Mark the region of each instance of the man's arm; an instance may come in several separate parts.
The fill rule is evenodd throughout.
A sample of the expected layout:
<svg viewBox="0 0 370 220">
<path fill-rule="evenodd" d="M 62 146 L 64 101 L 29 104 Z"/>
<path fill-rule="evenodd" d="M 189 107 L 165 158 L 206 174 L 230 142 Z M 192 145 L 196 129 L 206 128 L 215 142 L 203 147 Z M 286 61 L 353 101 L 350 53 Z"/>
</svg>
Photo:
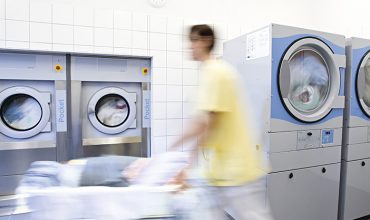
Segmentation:
<svg viewBox="0 0 370 220">
<path fill-rule="evenodd" d="M 191 122 L 185 129 L 183 136 L 175 141 L 170 148 L 171 149 L 175 149 L 181 145 L 181 144 L 189 141 L 194 139 L 198 137 L 204 137 L 212 126 L 214 124 L 216 116 L 217 113 L 211 112 L 202 112 L 204 113 L 198 115 L 193 118 Z M 196 147 L 195 145 L 193 150 L 197 150 L 198 148 L 198 144 Z"/>
</svg>

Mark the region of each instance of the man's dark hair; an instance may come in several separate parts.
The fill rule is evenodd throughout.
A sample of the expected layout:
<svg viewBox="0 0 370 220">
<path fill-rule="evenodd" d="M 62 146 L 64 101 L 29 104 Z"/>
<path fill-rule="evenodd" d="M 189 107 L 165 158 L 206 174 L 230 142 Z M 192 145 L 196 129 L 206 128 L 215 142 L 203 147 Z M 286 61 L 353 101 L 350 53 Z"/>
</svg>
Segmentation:
<svg viewBox="0 0 370 220">
<path fill-rule="evenodd" d="M 190 36 L 189 34 L 190 40 L 192 40 L 191 37 L 192 34 L 196 34 L 200 36 L 200 37 L 204 37 L 209 38 L 210 42 L 211 42 L 208 49 L 209 49 L 210 52 L 214 47 L 215 43 L 215 34 L 212 28 L 208 25 L 204 24 L 199 24 L 201 25 L 193 25 L 190 29 Z"/>
</svg>

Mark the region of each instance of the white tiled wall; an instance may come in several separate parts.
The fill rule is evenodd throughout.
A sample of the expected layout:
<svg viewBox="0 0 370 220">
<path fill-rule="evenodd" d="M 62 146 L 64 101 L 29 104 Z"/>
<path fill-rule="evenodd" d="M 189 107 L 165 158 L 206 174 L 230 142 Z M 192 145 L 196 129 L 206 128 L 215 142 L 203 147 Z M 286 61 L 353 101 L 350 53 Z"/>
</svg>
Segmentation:
<svg viewBox="0 0 370 220">
<path fill-rule="evenodd" d="M 74 26 L 74 35 L 73 33 L 74 41 L 74 45 L 94 45 L 94 31 L 93 27 L 83 26 Z"/>
<path fill-rule="evenodd" d="M 88 26 L 90 27 L 94 26 L 94 10 L 91 8 L 82 8 L 76 7 L 78 8 L 74 8 L 74 12 L 73 16 L 74 20 L 74 25 L 79 26 Z"/>
<path fill-rule="evenodd" d="M 67 4 L 53 4 L 52 7 L 52 22 L 55 24 L 60 24 L 73 25 L 74 15 L 72 6 Z M 12 0 L 7 0 L 7 2 L 11 1 Z M 32 0 L 31 3 L 32 4 L 33 4 Z"/>
<path fill-rule="evenodd" d="M 167 68 L 167 84 L 170 85 L 182 85 L 183 81 L 183 69 L 179 68 Z"/>
<path fill-rule="evenodd" d="M 53 44 L 60 44 L 73 45 L 73 41 L 74 33 L 73 26 L 71 25 L 58 24 L 54 24 L 53 27 L 52 32 L 53 40 Z"/>
<path fill-rule="evenodd" d="M 150 50 L 166 50 L 166 45 L 167 39 L 166 34 L 162 33 L 149 33 L 149 40 Z"/>
<path fill-rule="evenodd" d="M 52 43 L 52 25 L 48 23 L 42 23 L 34 22 L 30 22 L 30 42 L 35 42 Z"/>
<path fill-rule="evenodd" d="M 100 47 L 108 47 L 113 48 L 113 29 L 107 28 L 94 27 L 94 45 Z"/>
<path fill-rule="evenodd" d="M 163 136 L 159 137 L 152 137 L 152 146 L 157 146 L 152 148 L 152 154 L 157 154 L 163 152 L 165 152 L 167 147 L 167 138 L 166 136 Z"/>
<path fill-rule="evenodd" d="M 95 27 L 108 28 L 112 29 L 113 27 L 114 20 L 113 15 L 114 17 L 113 10 L 114 9 L 97 9 L 95 10 L 94 19 L 94 25 Z"/>
<path fill-rule="evenodd" d="M 117 48 L 131 48 L 132 46 L 132 39 L 131 32 L 132 31 L 128 30 L 115 29 L 114 32 L 114 47 Z"/>
<path fill-rule="evenodd" d="M 5 4 L 5 0 L 0 0 L 0 6 L 1 4 L 0 9 L 0 20 L 6 19 L 5 18 L 5 13 L 6 9 Z"/>
<path fill-rule="evenodd" d="M 29 22 L 23 21 L 10 20 L 6 20 L 6 40 L 12 41 L 29 42 Z"/>
<path fill-rule="evenodd" d="M 170 119 L 182 119 L 183 117 L 183 102 L 179 101 L 180 102 L 168 102 L 167 105 L 167 118 Z"/>
<path fill-rule="evenodd" d="M 5 40 L 5 20 L 1 20 L 0 18 L 0 40 Z"/>
<path fill-rule="evenodd" d="M 132 48 L 139 49 L 143 49 L 148 50 L 148 32 L 146 31 L 132 31 L 132 38 L 134 39 L 132 43 Z"/>
<path fill-rule="evenodd" d="M 155 68 L 159 68 L 157 67 L 164 68 L 167 66 L 167 56 L 166 51 L 162 51 L 150 50 L 150 51 L 149 55 L 153 57 L 152 62 L 152 66 Z M 153 73 L 153 77 L 155 78 L 155 73 Z"/>
<path fill-rule="evenodd" d="M 194 69 L 185 69 L 184 68 L 183 73 L 182 79 L 183 85 L 197 85 L 198 83 L 198 70 Z"/>
<path fill-rule="evenodd" d="M 29 19 L 29 2 L 30 4 L 29 0 L 18 0 L 16 1 L 6 1 L 6 6 L 5 4 L 6 12 L 6 18 L 8 19 L 17 20 L 28 21 Z"/>
<path fill-rule="evenodd" d="M 167 31 L 167 17 L 154 15 L 150 15 L 152 16 L 149 16 L 149 32 L 156 33 L 164 33 L 164 35 Z"/>
<path fill-rule="evenodd" d="M 114 28 L 117 29 L 132 30 L 132 14 L 129 12 L 117 10 L 115 10 L 114 13 Z"/>
<path fill-rule="evenodd" d="M 35 50 L 42 50 L 47 51 L 52 50 L 52 44 L 44 43 L 37 43 L 31 42 L 30 45 L 30 49 Z"/>
<path fill-rule="evenodd" d="M 30 4 L 30 21 L 36 22 L 40 22 L 51 23 L 52 21 L 52 5 L 50 4 L 45 0 L 39 1 L 41 0 L 32 0 L 32 4 Z"/>
<path fill-rule="evenodd" d="M 148 30 L 148 16 L 147 14 L 139 13 L 133 13 L 132 16 L 132 30 L 139 31 L 143 31 L 147 32 Z"/>
<path fill-rule="evenodd" d="M 70 2 L 42 0 L 0 0 L 0 47 L 39 50 L 82 52 L 143 56 L 153 56 L 152 68 L 153 95 L 152 126 L 152 153 L 164 152 L 183 132 L 192 115 L 194 98 L 198 83 L 198 72 L 199 64 L 191 59 L 187 35 L 189 25 L 200 23 L 211 23 L 213 22 L 177 17 L 126 11 L 110 7 L 105 8 L 74 6 Z M 234 37 L 240 34 L 241 26 L 236 24 L 229 25 L 221 22 L 214 22 L 218 33 L 220 44 L 226 39 Z M 184 150 L 193 145 L 194 142 L 183 146 Z M 219 46 L 216 53 L 221 54 L 221 50 Z"/>
</svg>

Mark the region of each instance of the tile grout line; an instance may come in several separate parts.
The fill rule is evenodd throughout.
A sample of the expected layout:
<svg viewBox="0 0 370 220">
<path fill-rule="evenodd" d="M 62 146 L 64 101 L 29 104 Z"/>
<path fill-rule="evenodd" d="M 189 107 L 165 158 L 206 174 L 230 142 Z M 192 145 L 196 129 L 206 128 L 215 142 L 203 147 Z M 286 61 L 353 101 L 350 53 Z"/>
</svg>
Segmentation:
<svg viewBox="0 0 370 220">
<path fill-rule="evenodd" d="M 72 41 L 72 49 L 74 53 L 75 50 L 75 31 L 74 27 L 75 21 L 75 15 L 74 17 L 75 13 L 75 7 L 73 7 L 72 10 L 72 36 L 73 34 Z"/>
</svg>

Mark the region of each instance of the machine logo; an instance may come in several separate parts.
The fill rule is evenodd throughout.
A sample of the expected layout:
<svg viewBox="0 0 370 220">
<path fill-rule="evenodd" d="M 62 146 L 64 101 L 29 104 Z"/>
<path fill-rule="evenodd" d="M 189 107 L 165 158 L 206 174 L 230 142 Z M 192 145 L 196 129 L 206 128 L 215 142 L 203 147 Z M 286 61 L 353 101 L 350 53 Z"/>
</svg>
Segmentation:
<svg viewBox="0 0 370 220">
<path fill-rule="evenodd" d="M 64 90 L 57 90 L 56 93 L 56 116 L 57 132 L 63 132 L 67 131 L 67 127 L 66 120 L 67 116 L 66 109 L 66 91 Z"/>
<path fill-rule="evenodd" d="M 146 128 L 150 127 L 151 111 L 151 106 L 150 91 L 143 91 L 143 127 Z"/>
<path fill-rule="evenodd" d="M 64 109 L 65 105 L 65 100 L 58 100 L 58 109 L 59 115 L 58 122 L 64 122 L 65 120 L 65 113 Z"/>
</svg>

